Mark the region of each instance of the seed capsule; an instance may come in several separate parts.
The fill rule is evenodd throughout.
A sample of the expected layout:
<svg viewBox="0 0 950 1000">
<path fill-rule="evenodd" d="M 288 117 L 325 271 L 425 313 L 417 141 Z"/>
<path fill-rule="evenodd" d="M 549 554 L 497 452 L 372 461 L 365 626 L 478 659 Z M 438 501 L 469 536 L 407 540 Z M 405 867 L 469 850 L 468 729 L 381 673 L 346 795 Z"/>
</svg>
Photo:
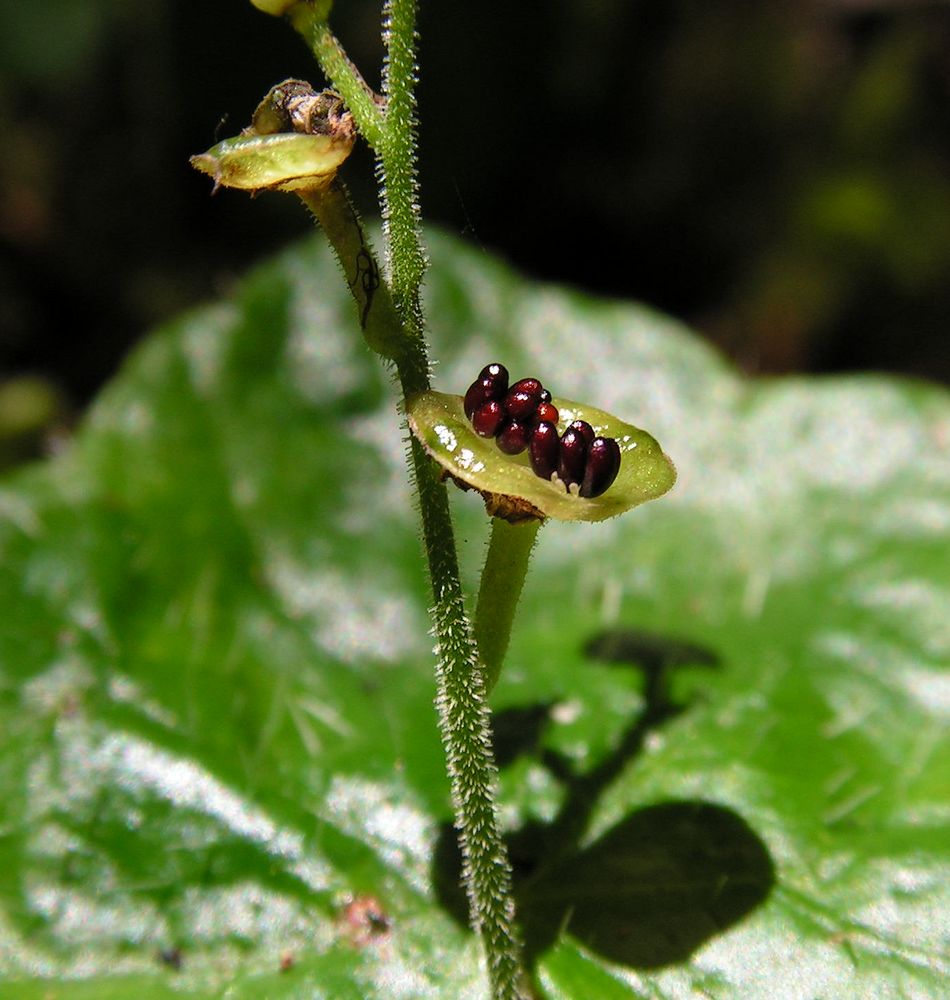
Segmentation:
<svg viewBox="0 0 950 1000">
<path fill-rule="evenodd" d="M 243 135 L 222 141 L 203 153 L 191 158 L 191 165 L 212 177 L 216 189 L 221 186 L 253 191 L 268 189 L 289 190 L 323 189 L 330 184 L 338 169 L 351 152 L 356 136 L 355 128 L 339 136 L 286 133 L 263 135 Z"/>
<path fill-rule="evenodd" d="M 557 472 L 560 479 L 566 488 L 575 483 L 580 484 L 583 480 L 586 464 L 588 445 L 584 432 L 573 424 L 562 435 L 560 442 Z"/>
<path fill-rule="evenodd" d="M 535 413 L 535 418 L 538 423 L 546 422 L 556 424 L 559 419 L 559 413 L 556 407 L 550 402 L 542 402 L 538 404 Z"/>
<path fill-rule="evenodd" d="M 560 443 L 556 426 L 553 422 L 543 421 L 534 428 L 529 443 L 529 455 L 533 471 L 537 476 L 549 480 L 558 467 L 558 459 Z"/>
<path fill-rule="evenodd" d="M 506 417 L 502 404 L 496 400 L 489 400 L 477 409 L 471 417 L 473 428 L 480 436 L 488 438 L 493 437 L 497 434 Z"/>
<path fill-rule="evenodd" d="M 497 433 L 496 441 L 499 448 L 507 454 L 512 455 L 518 454 L 527 449 L 531 434 L 531 426 L 525 422 L 514 420 L 507 420 Z"/>
<path fill-rule="evenodd" d="M 538 397 L 523 390 L 511 389 L 505 397 L 504 404 L 506 411 L 513 419 L 522 421 L 531 420 L 535 413 L 538 403 Z"/>
<path fill-rule="evenodd" d="M 614 438 L 596 437 L 590 445 L 580 491 L 580 497 L 591 498 L 599 496 L 607 490 L 617 477 L 621 462 L 620 446 Z"/>
</svg>

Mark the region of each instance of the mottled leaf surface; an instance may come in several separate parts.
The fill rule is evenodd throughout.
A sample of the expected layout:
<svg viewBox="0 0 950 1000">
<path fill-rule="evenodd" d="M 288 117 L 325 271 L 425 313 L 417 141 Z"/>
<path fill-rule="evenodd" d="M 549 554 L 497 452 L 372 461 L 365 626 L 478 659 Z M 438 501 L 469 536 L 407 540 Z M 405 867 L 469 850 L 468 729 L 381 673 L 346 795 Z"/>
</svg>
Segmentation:
<svg viewBox="0 0 950 1000">
<path fill-rule="evenodd" d="M 357 337 L 350 304 L 330 254 L 314 239 L 257 270 L 232 297 L 154 333 L 103 395 L 66 453 L 0 485 L 0 991 L 5 998 L 469 998 L 485 997 L 478 947 L 460 915 L 449 801 L 436 726 L 428 598 L 403 458 L 405 444 L 392 385 Z M 428 293 L 438 388 L 458 394 L 493 359 L 651 432 L 678 466 L 679 482 L 666 498 L 604 523 L 545 525 L 495 702 L 502 799 L 528 944 L 542 996 L 578 1000 L 634 998 L 934 998 L 946 996 L 950 863 L 947 726 L 950 709 L 950 398 L 938 388 L 874 377 L 747 382 L 679 326 L 647 310 L 529 283 L 484 255 L 434 235 Z M 458 493 L 454 501 L 465 572 L 472 588 L 487 534 L 480 498 Z"/>
</svg>

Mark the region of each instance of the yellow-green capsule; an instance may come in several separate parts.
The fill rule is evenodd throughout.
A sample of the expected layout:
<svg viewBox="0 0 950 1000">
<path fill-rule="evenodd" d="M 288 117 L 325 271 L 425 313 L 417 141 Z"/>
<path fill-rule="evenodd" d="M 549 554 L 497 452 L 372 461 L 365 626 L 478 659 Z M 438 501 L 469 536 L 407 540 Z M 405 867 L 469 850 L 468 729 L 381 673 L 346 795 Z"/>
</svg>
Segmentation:
<svg viewBox="0 0 950 1000">
<path fill-rule="evenodd" d="M 479 437 L 465 413 L 463 397 L 428 390 L 408 398 L 406 410 L 410 429 L 431 457 L 463 488 L 481 492 L 489 514 L 514 521 L 551 518 L 563 520 L 600 521 L 665 494 L 674 484 L 677 471 L 651 434 L 592 406 L 565 399 L 552 400 L 559 413 L 559 430 L 579 419 L 588 422 L 597 435 L 614 438 L 620 454 L 619 469 L 608 488 L 595 497 L 584 497 L 578 485 L 569 488 L 556 477 L 541 479 L 533 468 L 529 454 L 506 455 L 491 438 Z"/>
<path fill-rule="evenodd" d="M 292 19 L 296 14 L 301 13 L 309 20 L 325 21 L 329 15 L 332 5 L 332 0 L 251 0 L 252 4 L 263 12 L 275 16 L 291 15 Z"/>
<path fill-rule="evenodd" d="M 222 186 L 251 191 L 272 189 L 286 191 L 317 190 L 328 185 L 352 150 L 355 135 L 310 135 L 295 133 L 280 133 L 265 135 L 247 135 L 224 140 L 204 153 L 192 157 L 190 161 L 195 168 L 209 175 L 215 181 L 215 189 Z"/>
<path fill-rule="evenodd" d="M 275 16 L 282 16 L 288 12 L 291 8 L 297 5 L 300 0 L 251 0 L 251 3 L 257 8 L 265 13 Z"/>
</svg>

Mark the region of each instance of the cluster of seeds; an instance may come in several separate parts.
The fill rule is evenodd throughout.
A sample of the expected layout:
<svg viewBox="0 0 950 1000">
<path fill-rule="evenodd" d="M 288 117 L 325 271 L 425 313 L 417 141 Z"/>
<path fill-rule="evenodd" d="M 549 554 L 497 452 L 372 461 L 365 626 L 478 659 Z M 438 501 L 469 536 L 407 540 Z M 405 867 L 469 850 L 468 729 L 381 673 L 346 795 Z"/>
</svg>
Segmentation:
<svg viewBox="0 0 950 1000">
<path fill-rule="evenodd" d="M 550 394 L 536 378 L 521 379 L 509 387 L 509 373 L 503 365 L 495 363 L 486 366 L 467 390 L 464 400 L 464 410 L 477 434 L 485 438 L 494 437 L 499 448 L 507 454 L 516 455 L 528 449 L 532 470 L 542 479 L 551 479 L 556 475 L 568 490 L 576 483 L 581 497 L 590 498 L 602 495 L 615 480 L 620 468 L 621 454 L 616 439 L 596 436 L 590 424 L 582 420 L 574 420 L 559 437 L 557 429 L 559 414 Z"/>
</svg>

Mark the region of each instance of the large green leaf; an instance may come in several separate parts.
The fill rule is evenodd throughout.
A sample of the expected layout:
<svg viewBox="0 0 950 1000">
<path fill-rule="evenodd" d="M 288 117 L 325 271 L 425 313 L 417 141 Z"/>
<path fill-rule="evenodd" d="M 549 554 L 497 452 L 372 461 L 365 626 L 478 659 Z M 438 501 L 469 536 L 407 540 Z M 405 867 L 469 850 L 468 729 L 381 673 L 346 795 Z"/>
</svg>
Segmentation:
<svg viewBox="0 0 950 1000">
<path fill-rule="evenodd" d="M 435 721 L 426 591 L 393 388 L 355 334 L 350 304 L 330 256 L 316 239 L 254 272 L 233 300 L 196 313 L 152 336 L 97 404 L 68 454 L 9 479 L 0 493 L 0 791 L 0 974 L 5 998 L 307 998 L 484 997 L 478 946 L 460 916 L 450 809 Z M 644 309 L 530 284 L 483 255 L 434 237 L 428 297 L 440 388 L 459 393 L 490 359 L 652 431 L 677 464 L 680 480 L 669 497 L 604 524 L 551 524 L 543 529 L 505 673 L 494 695 L 504 809 L 529 949 L 546 998 L 916 998 L 945 996 L 950 844 L 945 726 L 950 709 L 950 399 L 937 388 L 871 377 L 747 382 L 677 325 Z M 472 581 L 483 550 L 486 520 L 477 496 L 458 494 L 455 504 L 466 572 Z"/>
</svg>

